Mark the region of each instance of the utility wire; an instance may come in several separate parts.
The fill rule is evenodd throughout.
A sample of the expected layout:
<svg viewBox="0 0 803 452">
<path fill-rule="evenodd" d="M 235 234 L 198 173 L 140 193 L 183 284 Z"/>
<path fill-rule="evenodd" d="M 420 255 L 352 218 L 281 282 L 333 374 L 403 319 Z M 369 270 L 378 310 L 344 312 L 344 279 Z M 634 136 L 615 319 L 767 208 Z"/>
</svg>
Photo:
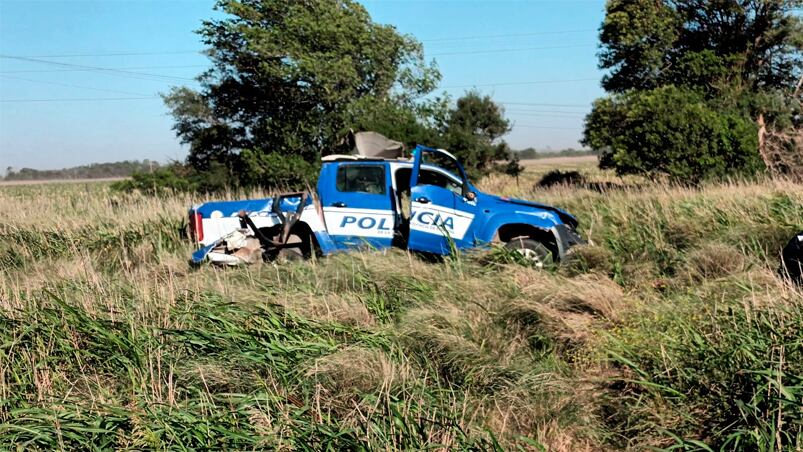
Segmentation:
<svg viewBox="0 0 803 452">
<path fill-rule="evenodd" d="M 528 128 L 540 129 L 561 130 L 581 130 L 584 128 L 579 126 L 577 127 L 556 127 L 548 126 L 526 125 L 519 125 L 515 124 L 514 123 L 513 128 L 519 127 Z"/>
<path fill-rule="evenodd" d="M 165 55 L 188 54 L 203 54 L 204 50 L 170 50 L 166 51 L 121 51 L 89 53 L 55 54 L 33 55 L 21 55 L 20 58 L 61 58 L 84 57 L 102 57 L 125 56 L 148 56 Z M 584 29 L 580 30 L 561 30 L 511 34 L 485 35 L 480 35 L 426 39 L 421 39 L 420 42 L 430 42 L 434 43 L 438 42 L 459 41 L 483 39 L 526 37 L 549 35 L 571 34 L 576 33 L 593 32 L 598 31 L 595 29 Z"/>
<path fill-rule="evenodd" d="M 454 85 L 441 87 L 441 89 L 460 88 L 486 87 L 501 86 L 532 85 L 530 84 L 546 84 L 569 83 L 591 81 L 598 81 L 600 78 L 583 78 L 581 79 L 566 79 L 544 80 L 533 81 L 513 82 L 488 83 L 484 84 L 460 85 Z"/>
<path fill-rule="evenodd" d="M 543 113 L 533 112 L 521 113 L 515 112 L 509 113 L 506 111 L 505 113 L 511 116 L 530 116 L 541 117 L 554 118 L 577 119 L 583 119 L 584 115 L 570 115 L 558 113 Z"/>
<path fill-rule="evenodd" d="M 438 56 L 461 55 L 493 54 L 539 50 L 574 48 L 583 48 L 597 45 L 592 43 L 593 44 L 577 44 L 571 45 L 551 46 L 535 47 L 519 48 L 497 49 L 480 50 L 437 53 L 430 54 L 429 56 Z"/>
<path fill-rule="evenodd" d="M 65 83 L 36 80 L 0 74 L 0 78 L 36 83 L 60 86 L 74 88 L 97 91 L 131 95 L 140 96 L 145 96 L 145 94 L 132 92 L 108 89 L 99 88 L 68 84 Z"/>
<path fill-rule="evenodd" d="M 543 109 L 545 108 L 525 107 L 515 107 L 517 106 L 509 107 L 504 107 L 505 111 L 530 112 L 543 112 L 552 113 L 575 114 L 585 114 L 586 110 L 580 111 L 549 108 Z"/>
<path fill-rule="evenodd" d="M 0 71 L 0 74 L 31 73 L 45 73 L 68 72 L 87 72 L 95 70 L 93 69 L 88 69 L 78 68 L 76 69 L 53 69 L 31 70 L 22 70 Z M 175 66 L 148 66 L 107 68 L 105 69 L 120 70 L 129 70 L 152 69 L 167 69 L 190 68 L 210 67 L 207 65 L 179 65 Z"/>
<path fill-rule="evenodd" d="M 188 51 L 170 51 L 148 52 L 123 52 L 101 53 L 68 54 L 42 55 L 33 55 L 23 56 L 26 58 L 60 58 L 83 57 L 100 57 L 123 56 L 136 56 L 159 55 L 190 54 L 199 54 L 203 52 L 199 50 L 192 51 L 186 50 Z"/>
<path fill-rule="evenodd" d="M 596 29 L 585 29 L 581 30 L 572 30 L 552 31 L 536 32 L 530 33 L 510 34 L 488 35 L 480 35 L 457 37 L 426 39 L 422 39 L 421 42 L 435 42 L 458 41 L 477 39 L 511 38 L 512 37 L 523 37 L 547 35 L 592 32 L 596 32 Z"/>
<path fill-rule="evenodd" d="M 133 100 L 162 99 L 158 96 L 151 96 L 149 97 L 120 97 L 112 98 L 114 97 L 102 98 L 55 98 L 33 99 L 0 99 L 0 103 L 16 103 L 39 102 L 71 102 L 94 101 L 112 101 Z"/>
<path fill-rule="evenodd" d="M 586 108 L 590 107 L 590 104 L 565 104 L 543 103 L 521 102 L 512 102 L 498 101 L 495 103 L 506 105 L 539 106 L 558 107 L 565 107 L 567 108 L 572 107 L 581 108 Z"/>
<path fill-rule="evenodd" d="M 0 54 L 0 58 L 3 58 L 42 64 L 46 64 L 64 67 L 84 69 L 97 72 L 125 76 L 132 78 L 147 80 L 152 80 L 156 79 L 162 81 L 166 80 L 171 81 L 196 81 L 190 78 L 138 72 L 116 69 L 93 66 L 81 65 L 69 63 L 56 62 L 47 60 L 24 57 L 5 55 Z"/>
</svg>

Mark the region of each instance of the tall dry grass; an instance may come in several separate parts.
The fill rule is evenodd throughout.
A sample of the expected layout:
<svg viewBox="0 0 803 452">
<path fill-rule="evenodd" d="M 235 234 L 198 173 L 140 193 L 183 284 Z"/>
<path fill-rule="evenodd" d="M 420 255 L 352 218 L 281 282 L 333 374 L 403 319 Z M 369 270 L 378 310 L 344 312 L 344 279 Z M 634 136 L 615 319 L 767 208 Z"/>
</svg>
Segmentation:
<svg viewBox="0 0 803 452">
<path fill-rule="evenodd" d="M 539 173 L 530 169 L 518 182 L 498 176 L 481 181 L 484 189 L 556 204 L 579 216 L 584 234 L 592 240 L 556 270 L 542 271 L 515 265 L 502 248 L 481 255 L 465 254 L 432 264 L 400 250 L 334 256 L 312 262 L 236 269 L 190 268 L 185 263 L 192 246 L 180 237 L 187 205 L 200 201 L 183 195 L 158 198 L 114 194 L 104 185 L 0 187 L 0 443 L 23 448 L 58 449 L 423 449 L 507 449 L 590 450 L 658 447 L 763 450 L 801 448 L 803 295 L 776 275 L 779 249 L 803 221 L 803 186 L 787 182 L 737 182 L 700 187 L 648 186 L 590 171 L 589 180 L 609 183 L 590 187 L 533 188 Z"/>
</svg>

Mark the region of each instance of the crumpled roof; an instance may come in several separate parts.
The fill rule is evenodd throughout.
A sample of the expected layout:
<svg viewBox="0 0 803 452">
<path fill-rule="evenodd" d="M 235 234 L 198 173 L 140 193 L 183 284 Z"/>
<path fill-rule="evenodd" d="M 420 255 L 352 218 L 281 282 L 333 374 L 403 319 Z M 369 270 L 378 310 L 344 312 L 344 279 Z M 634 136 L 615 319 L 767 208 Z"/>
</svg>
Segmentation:
<svg viewBox="0 0 803 452">
<path fill-rule="evenodd" d="M 358 155 L 368 157 L 395 159 L 401 157 L 403 149 L 403 143 L 392 140 L 376 132 L 369 131 L 365 132 L 358 132 L 354 134 L 355 147 Z"/>
</svg>

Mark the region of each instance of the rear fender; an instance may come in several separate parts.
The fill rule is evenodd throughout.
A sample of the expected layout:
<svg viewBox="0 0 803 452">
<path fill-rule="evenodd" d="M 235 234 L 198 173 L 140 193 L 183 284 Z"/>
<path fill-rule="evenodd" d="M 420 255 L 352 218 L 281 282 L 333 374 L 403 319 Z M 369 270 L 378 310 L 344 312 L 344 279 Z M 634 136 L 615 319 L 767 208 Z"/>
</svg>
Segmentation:
<svg viewBox="0 0 803 452">
<path fill-rule="evenodd" d="M 303 223 L 307 226 L 314 236 L 317 245 L 322 255 L 327 255 L 336 251 L 336 247 L 327 230 L 324 221 L 323 216 L 317 207 L 319 203 L 315 203 L 306 207 L 303 211 L 299 219 L 299 223 Z"/>
</svg>

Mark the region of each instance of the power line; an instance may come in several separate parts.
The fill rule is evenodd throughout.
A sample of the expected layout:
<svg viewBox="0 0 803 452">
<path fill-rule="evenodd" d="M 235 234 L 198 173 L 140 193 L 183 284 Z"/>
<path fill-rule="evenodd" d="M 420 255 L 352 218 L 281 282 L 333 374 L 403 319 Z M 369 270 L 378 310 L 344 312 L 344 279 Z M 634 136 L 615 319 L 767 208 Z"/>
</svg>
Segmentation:
<svg viewBox="0 0 803 452">
<path fill-rule="evenodd" d="M 585 114 L 585 111 L 578 111 L 556 110 L 529 109 L 512 108 L 512 109 L 505 108 L 505 112 L 538 113 L 551 113 L 570 114 L 574 114 L 578 115 L 581 114 Z"/>
<path fill-rule="evenodd" d="M 511 109 L 505 108 L 504 110 L 505 112 L 528 113 L 552 113 L 568 115 L 584 115 L 587 113 L 583 111 L 576 111 L 554 110 L 530 109 L 517 109 L 515 108 Z"/>
<path fill-rule="evenodd" d="M 158 99 L 162 98 L 159 96 L 152 96 L 148 97 L 120 97 L 114 98 L 110 97 L 106 98 L 55 98 L 33 99 L 0 99 L 0 103 L 16 103 L 39 102 L 68 102 L 91 101 L 112 101 L 135 100 Z"/>
<path fill-rule="evenodd" d="M 477 39 L 490 39 L 499 38 L 522 37 L 547 35 L 560 34 L 582 33 L 585 32 L 598 31 L 595 29 L 586 29 L 582 30 L 573 30 L 551 31 L 537 32 L 529 33 L 511 34 L 489 35 L 479 35 L 458 37 L 427 39 L 422 39 L 421 42 L 435 42 L 458 41 Z"/>
<path fill-rule="evenodd" d="M 549 111 L 541 111 L 535 110 L 525 111 L 505 110 L 505 114 L 511 116 L 539 116 L 548 115 L 557 117 L 572 118 L 584 118 L 588 113 L 582 112 L 571 112 Z"/>
<path fill-rule="evenodd" d="M 565 104 L 543 103 L 519 102 L 510 102 L 498 101 L 495 103 L 506 105 L 536 106 L 561 107 L 565 107 L 570 108 L 568 107 L 586 108 L 590 107 L 590 104 Z"/>
<path fill-rule="evenodd" d="M 438 56 L 461 55 L 491 54 L 538 50 L 559 49 L 589 47 L 597 44 L 578 44 L 574 45 L 550 46 L 519 48 L 497 49 L 451 52 L 429 54 L 429 56 Z"/>
<path fill-rule="evenodd" d="M 193 51 L 185 50 L 179 51 L 170 51 L 148 52 L 122 52 L 100 53 L 67 54 L 43 55 L 32 55 L 20 56 L 26 58 L 60 58 L 83 57 L 100 57 L 123 56 L 135 56 L 158 55 L 190 54 L 201 54 L 203 51 L 195 50 Z"/>
<path fill-rule="evenodd" d="M 581 130 L 584 128 L 582 127 L 559 127 L 547 126 L 525 125 L 521 125 L 515 124 L 514 123 L 513 128 L 519 127 L 528 128 L 540 129 L 561 130 Z"/>
<path fill-rule="evenodd" d="M 567 79 L 545 80 L 534 81 L 512 82 L 489 83 L 485 84 L 459 85 L 445 86 L 440 89 L 461 88 L 468 88 L 488 86 L 511 86 L 520 85 L 543 84 L 572 83 L 577 82 L 594 81 L 598 81 L 600 78 L 583 78 L 581 79 Z"/>
<path fill-rule="evenodd" d="M 79 68 L 75 69 L 62 69 L 24 70 L 0 71 L 0 74 L 29 73 L 45 73 L 68 72 L 84 72 L 93 71 L 93 69 L 86 69 Z M 128 70 L 151 69 L 167 69 L 190 68 L 209 67 L 209 65 L 177 65 L 175 66 L 149 66 L 127 67 L 121 67 L 107 68 L 105 69 L 120 70 Z"/>
<path fill-rule="evenodd" d="M 165 55 L 188 54 L 203 54 L 204 50 L 179 50 L 157 51 L 117 51 L 101 53 L 81 53 L 57 54 L 20 55 L 21 58 L 62 58 L 85 57 L 102 57 L 125 56 L 146 56 Z M 549 35 L 572 34 L 577 33 L 594 32 L 598 30 L 594 29 L 582 29 L 580 30 L 563 30 L 523 33 L 488 35 L 480 35 L 426 39 L 421 39 L 420 42 L 429 42 L 434 43 L 441 42 L 504 38 L 527 37 Z"/>
<path fill-rule="evenodd" d="M 194 81 L 194 79 L 190 78 L 147 73 L 138 72 L 116 69 L 67 63 L 57 62 L 46 60 L 24 57 L 5 55 L 0 55 L 0 58 L 3 58 L 36 63 L 53 65 L 62 67 L 77 68 L 104 73 L 145 80 L 152 80 L 156 79 L 160 81 L 170 80 L 177 81 Z"/>
<path fill-rule="evenodd" d="M 145 94 L 125 91 L 107 89 L 83 86 L 79 85 L 75 85 L 57 82 L 53 82 L 29 79 L 25 78 L 3 75 L 5 74 L 0 74 L 0 78 L 1 77 L 5 79 L 18 80 L 28 82 L 52 85 L 60 86 L 97 91 L 140 96 L 145 96 Z"/>
</svg>

